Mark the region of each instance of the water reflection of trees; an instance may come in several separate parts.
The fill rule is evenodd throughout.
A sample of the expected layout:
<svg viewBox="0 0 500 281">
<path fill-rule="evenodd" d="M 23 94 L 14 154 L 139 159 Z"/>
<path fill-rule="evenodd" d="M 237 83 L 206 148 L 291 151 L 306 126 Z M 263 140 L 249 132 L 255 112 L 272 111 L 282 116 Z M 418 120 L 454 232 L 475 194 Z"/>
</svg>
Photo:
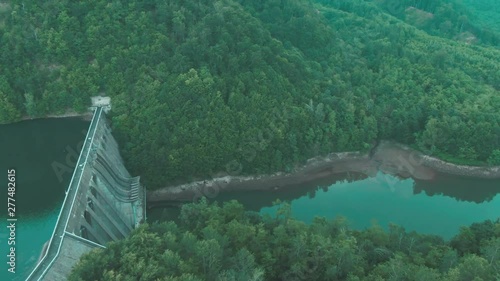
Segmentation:
<svg viewBox="0 0 500 281">
<path fill-rule="evenodd" d="M 260 191 L 237 191 L 220 193 L 217 197 L 208 200 L 220 202 L 218 204 L 234 199 L 240 201 L 249 211 L 258 211 L 262 208 L 272 206 L 274 201 L 278 200 L 285 201 L 291 201 L 304 196 L 314 198 L 317 192 L 321 190 L 326 192 L 331 185 L 342 182 L 353 182 L 367 179 L 369 177 L 362 173 L 352 173 L 338 174 L 312 181 L 306 184 L 300 183 L 280 188 L 276 190 Z M 413 186 L 413 194 L 419 194 L 423 192 L 429 196 L 438 195 L 442 195 L 452 197 L 460 201 L 466 201 L 479 203 L 491 201 L 500 191 L 500 180 L 486 180 L 466 178 L 439 174 L 431 181 L 426 181 L 416 180 Z M 380 182 L 382 178 L 372 183 Z"/>
<path fill-rule="evenodd" d="M 491 201 L 494 198 L 496 194 L 500 193 L 500 179 L 492 180 L 477 179 L 438 174 L 433 181 L 422 181 L 416 180 L 414 187 L 414 195 L 423 192 L 430 196 L 437 195 L 443 195 L 455 198 L 460 201 L 466 201 L 479 203 Z"/>
<path fill-rule="evenodd" d="M 304 196 L 314 198 L 317 191 L 322 190 L 326 192 L 331 185 L 341 182 L 352 182 L 367 179 L 367 175 L 360 173 L 347 173 L 343 174 L 339 174 L 313 181 L 306 184 L 300 183 L 276 190 L 268 191 L 241 191 L 222 193 L 212 200 L 214 200 L 222 203 L 227 200 L 236 199 L 242 203 L 250 210 L 257 211 L 264 207 L 272 206 L 272 202 L 278 199 L 282 201 L 291 201 Z M 491 201 L 500 191 L 500 180 L 486 180 L 460 177 L 438 174 L 433 180 L 429 181 L 416 180 L 413 187 L 413 194 L 419 194 L 423 192 L 429 196 L 438 195 L 442 195 L 452 197 L 460 201 L 466 201 L 479 203 Z"/>
<path fill-rule="evenodd" d="M 242 203 L 248 210 L 254 211 L 258 211 L 262 208 L 272 206 L 274 201 L 278 200 L 285 201 L 291 201 L 306 196 L 313 198 L 320 189 L 326 192 L 331 185 L 340 182 L 353 182 L 365 179 L 369 176 L 356 172 L 336 174 L 330 176 L 305 183 L 299 183 L 280 188 L 276 190 L 260 191 L 238 191 L 221 193 L 215 198 L 213 200 L 221 203 L 228 200 L 235 199 Z"/>
</svg>

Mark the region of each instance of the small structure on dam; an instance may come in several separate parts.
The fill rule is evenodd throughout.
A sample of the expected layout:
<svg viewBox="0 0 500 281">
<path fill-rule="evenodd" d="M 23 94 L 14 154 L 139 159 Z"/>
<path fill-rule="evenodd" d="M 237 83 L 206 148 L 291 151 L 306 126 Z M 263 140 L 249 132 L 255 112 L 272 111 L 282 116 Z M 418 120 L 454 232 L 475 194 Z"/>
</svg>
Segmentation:
<svg viewBox="0 0 500 281">
<path fill-rule="evenodd" d="M 133 229 L 146 219 L 146 198 L 145 189 L 141 186 L 139 177 L 132 177 L 126 169 L 119 153 L 118 146 L 112 135 L 103 107 L 96 105 L 93 117 L 62 206 L 54 231 L 50 240 L 44 247 L 37 265 L 26 280 L 44 280 L 51 281 L 66 280 L 72 268 L 83 254 L 95 248 L 105 248 L 106 242 L 115 241 L 125 238 Z"/>
</svg>

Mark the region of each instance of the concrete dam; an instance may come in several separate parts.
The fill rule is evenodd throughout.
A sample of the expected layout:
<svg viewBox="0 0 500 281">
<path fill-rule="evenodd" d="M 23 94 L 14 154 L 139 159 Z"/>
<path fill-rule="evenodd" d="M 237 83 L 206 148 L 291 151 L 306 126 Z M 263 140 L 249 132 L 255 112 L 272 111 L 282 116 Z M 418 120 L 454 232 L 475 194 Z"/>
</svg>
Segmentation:
<svg viewBox="0 0 500 281">
<path fill-rule="evenodd" d="M 107 242 L 123 239 L 136 227 L 146 219 L 146 194 L 145 188 L 141 186 L 139 177 L 132 177 L 126 169 L 118 149 L 118 145 L 113 137 L 103 108 L 98 106 L 95 110 L 81 151 L 51 238 L 44 246 L 36 266 L 28 277 L 27 281 L 43 280 L 52 281 L 66 280 L 73 267 L 82 255 L 96 248 L 104 248 Z"/>
</svg>

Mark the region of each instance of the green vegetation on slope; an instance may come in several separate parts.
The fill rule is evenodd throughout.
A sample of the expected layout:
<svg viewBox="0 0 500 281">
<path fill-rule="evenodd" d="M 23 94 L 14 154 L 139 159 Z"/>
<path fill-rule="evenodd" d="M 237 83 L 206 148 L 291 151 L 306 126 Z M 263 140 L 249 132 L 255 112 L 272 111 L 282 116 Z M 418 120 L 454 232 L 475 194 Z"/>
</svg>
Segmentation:
<svg viewBox="0 0 500 281">
<path fill-rule="evenodd" d="M 480 27 L 486 30 L 489 30 L 498 34 L 500 34 L 500 7 L 497 0 L 462 0 L 467 9 L 470 9 L 475 19 Z"/>
<path fill-rule="evenodd" d="M 134 174 L 139 174 L 149 188 L 157 188 L 174 181 L 208 177 L 222 171 L 232 173 L 264 173 L 290 169 L 305 159 L 330 152 L 368 149 L 376 139 L 392 139 L 419 147 L 426 152 L 451 155 L 470 161 L 496 163 L 499 154 L 492 152 L 500 147 L 500 50 L 484 45 L 470 45 L 454 40 L 432 36 L 388 14 L 373 3 L 361 0 L 328 2 L 300 0 L 270 1 L 225 0 L 217 1 L 194 0 L 178 1 L 50 1 L 31 2 L 15 1 L 0 6 L 0 122 L 11 122 L 23 115 L 40 116 L 69 109 L 85 110 L 90 96 L 103 93 L 113 98 L 112 122 L 127 165 Z"/>
<path fill-rule="evenodd" d="M 494 0 L 463 0 L 459 1 L 451 0 L 373 0 L 378 4 L 386 11 L 392 15 L 399 18 L 412 25 L 431 34 L 465 42 L 473 42 L 498 47 L 500 46 L 500 10 L 497 8 L 499 3 Z"/>
<path fill-rule="evenodd" d="M 214 280 L 240 281 L 261 280 L 318 280 L 383 281 L 387 280 L 464 281 L 468 280 L 487 281 L 500 277 L 500 221 L 494 222 L 488 221 L 461 228 L 460 233 L 447 243 L 437 236 L 407 232 L 400 226 L 390 224 L 388 233 L 377 225 L 362 231 L 350 230 L 347 221 L 341 217 L 331 221 L 318 217 L 309 225 L 291 218 L 290 205 L 283 203 L 276 217 L 261 216 L 257 213 L 245 212 L 243 206 L 235 201 L 227 202 L 221 207 L 203 200 L 198 204 L 183 205 L 178 224 L 171 222 L 159 224 L 143 225 L 134 231 L 132 235 L 121 241 L 109 244 L 105 250 L 95 250 L 83 256 L 71 274 L 69 281 L 100 280 L 106 281 L 151 280 L 189 281 Z"/>
</svg>

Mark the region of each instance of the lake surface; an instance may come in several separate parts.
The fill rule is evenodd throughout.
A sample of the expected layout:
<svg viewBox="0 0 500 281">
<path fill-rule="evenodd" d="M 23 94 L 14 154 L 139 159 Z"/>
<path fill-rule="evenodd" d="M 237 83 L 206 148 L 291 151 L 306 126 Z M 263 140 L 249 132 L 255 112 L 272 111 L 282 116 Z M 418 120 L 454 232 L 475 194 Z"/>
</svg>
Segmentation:
<svg viewBox="0 0 500 281">
<path fill-rule="evenodd" d="M 387 229 L 390 222 L 403 226 L 408 231 L 416 231 L 420 233 L 440 235 L 447 240 L 458 233 L 460 226 L 465 226 L 488 219 L 494 220 L 500 217 L 500 180 L 486 180 L 466 178 L 439 174 L 431 181 L 416 181 L 412 179 L 402 179 L 389 175 L 378 173 L 376 177 L 370 178 L 360 174 L 347 174 L 337 175 L 303 186 L 274 191 L 242 191 L 221 193 L 211 201 L 222 202 L 233 199 L 240 201 L 247 209 L 266 214 L 274 215 L 277 208 L 271 203 L 278 199 L 291 202 L 292 216 L 298 219 L 310 223 L 316 215 L 328 218 L 334 218 L 341 215 L 349 219 L 351 228 L 356 229 L 368 228 L 375 222 Z M 178 212 L 175 208 L 156 208 L 148 211 L 148 219 L 152 221 L 157 220 L 174 219 Z"/>
<path fill-rule="evenodd" d="M 0 253 L 2 257 L 2 266 L 0 274 L 0 280 L 24 280 L 30 273 L 39 257 L 44 243 L 49 240 L 54 228 L 65 193 L 65 189 L 68 185 L 86 133 L 90 122 L 77 118 L 66 118 L 62 119 L 44 119 L 18 122 L 14 124 L 0 125 L 0 175 L 3 179 L 0 195 L 0 202 L 4 202 L 0 216 L 2 227 L 0 234 Z M 16 193 L 15 197 L 16 211 L 16 274 L 8 273 L 7 257 L 10 246 L 6 243 L 8 234 L 5 230 L 7 225 L 7 169 L 16 169 Z"/>
<path fill-rule="evenodd" d="M 467 225 L 488 219 L 497 219 L 500 214 L 500 194 L 493 197 L 491 201 L 480 203 L 465 201 L 461 201 L 447 195 L 437 194 L 430 196 L 423 192 L 414 195 L 414 187 L 415 183 L 412 179 L 400 180 L 391 176 L 380 173 L 374 178 L 351 182 L 339 182 L 329 187 L 326 191 L 321 189 L 315 193 L 314 198 L 306 196 L 291 201 L 292 213 L 295 218 L 310 223 L 318 215 L 330 218 L 340 215 L 347 217 L 353 229 L 363 229 L 371 226 L 374 221 L 385 228 L 391 223 L 404 226 L 407 231 L 416 231 L 420 233 L 440 235 L 448 240 L 457 233 L 461 225 Z M 277 211 L 277 206 L 261 208 L 260 213 L 274 215 Z"/>
</svg>

